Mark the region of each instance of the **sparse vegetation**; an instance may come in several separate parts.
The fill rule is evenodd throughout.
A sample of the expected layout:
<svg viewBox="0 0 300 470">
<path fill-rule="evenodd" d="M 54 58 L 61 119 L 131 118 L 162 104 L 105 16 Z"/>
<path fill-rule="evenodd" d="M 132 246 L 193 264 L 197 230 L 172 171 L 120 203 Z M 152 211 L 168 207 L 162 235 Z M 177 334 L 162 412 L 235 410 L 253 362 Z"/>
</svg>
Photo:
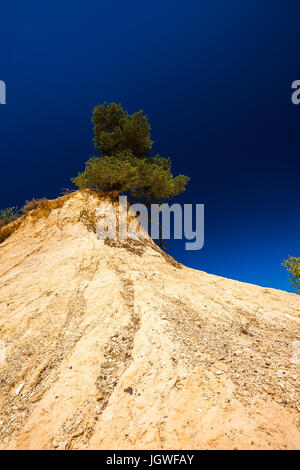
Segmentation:
<svg viewBox="0 0 300 470">
<path fill-rule="evenodd" d="M 66 200 L 70 198 L 72 194 L 68 194 L 64 196 L 54 200 L 49 200 L 46 198 L 37 199 L 33 198 L 32 200 L 26 202 L 20 211 L 17 207 L 12 207 L 4 210 L 0 210 L 0 243 L 2 243 L 11 235 L 17 230 L 21 223 L 24 218 L 30 213 L 32 220 L 36 220 L 42 217 L 47 217 L 52 210 L 57 208 L 62 207 Z"/>
<path fill-rule="evenodd" d="M 257 309 L 255 313 L 249 319 L 249 315 L 245 316 L 245 313 L 240 309 L 238 309 L 237 312 L 235 320 L 236 323 L 238 328 L 242 334 L 250 336 L 254 336 L 252 330 L 256 328 L 258 324 L 258 317 L 257 317 L 259 308 Z"/>
<path fill-rule="evenodd" d="M 300 293 L 300 257 L 293 257 L 289 255 L 287 259 L 283 260 L 283 261 L 282 265 L 286 268 L 290 276 L 290 280 L 292 287 L 296 290 L 299 295 Z"/>
<path fill-rule="evenodd" d="M 0 210 L 0 227 L 3 227 L 9 224 L 17 219 L 21 215 L 20 212 L 17 207 L 13 206 L 15 207 L 10 207 L 6 209 L 2 210 Z"/>
<path fill-rule="evenodd" d="M 66 196 L 64 195 L 70 194 L 76 191 L 76 189 L 64 188 L 66 187 L 62 188 L 60 194 L 62 196 Z"/>
<path fill-rule="evenodd" d="M 36 199 L 34 198 L 29 201 L 27 199 L 25 204 L 21 209 L 21 211 L 25 214 L 35 209 L 40 208 L 46 205 L 47 201 L 47 199 L 46 198 Z"/>
</svg>

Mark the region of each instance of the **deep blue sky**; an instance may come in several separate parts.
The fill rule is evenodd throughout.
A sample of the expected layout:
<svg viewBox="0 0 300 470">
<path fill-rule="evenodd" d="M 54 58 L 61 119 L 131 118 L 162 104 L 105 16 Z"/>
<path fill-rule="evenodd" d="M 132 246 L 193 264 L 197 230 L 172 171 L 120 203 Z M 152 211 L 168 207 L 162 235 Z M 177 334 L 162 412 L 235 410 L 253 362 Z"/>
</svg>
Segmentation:
<svg viewBox="0 0 300 470">
<path fill-rule="evenodd" d="M 169 252 L 186 265 L 212 273 L 265 286 L 291 290 L 281 260 L 289 254 L 300 256 L 299 242 L 300 224 L 299 210 L 300 154 L 300 106 L 291 104 L 291 82 L 300 78 L 299 32 L 300 28 L 300 1 L 275 0 L 131 1 L 71 1 L 59 2 L 1 2 L 0 59 L 0 78 L 7 84 L 7 105 L 0 105 L 0 144 L 1 166 L 0 208 L 20 204 L 32 197 L 57 197 L 62 187 L 70 187 L 69 178 L 82 169 L 86 160 L 93 154 L 91 116 L 92 107 L 105 101 L 121 102 L 130 113 L 142 108 L 151 121 L 154 152 L 172 157 L 174 173 L 186 173 L 192 178 L 187 191 L 177 202 L 205 203 L 205 246 L 200 252 L 184 251 L 184 242 L 169 242 Z"/>
</svg>

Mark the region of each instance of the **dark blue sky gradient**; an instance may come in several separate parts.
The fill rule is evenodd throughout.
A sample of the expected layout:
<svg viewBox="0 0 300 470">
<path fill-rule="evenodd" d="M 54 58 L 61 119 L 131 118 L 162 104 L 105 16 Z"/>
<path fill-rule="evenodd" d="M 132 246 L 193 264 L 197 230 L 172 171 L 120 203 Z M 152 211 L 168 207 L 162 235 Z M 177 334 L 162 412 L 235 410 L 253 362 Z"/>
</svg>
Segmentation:
<svg viewBox="0 0 300 470">
<path fill-rule="evenodd" d="M 205 248 L 198 252 L 184 251 L 184 241 L 169 242 L 169 252 L 186 265 L 220 275 L 265 286 L 291 290 L 281 260 L 289 254 L 299 256 L 300 106 L 291 104 L 291 82 L 300 78 L 299 42 L 300 4 L 298 0 L 278 0 L 132 1 L 8 2 L 1 6 L 0 53 L 0 78 L 7 84 L 7 105 L 0 105 L 0 144 L 1 166 L 0 208 L 20 204 L 32 197 L 57 197 L 62 187 L 71 187 L 69 179 L 83 169 L 85 161 L 93 154 L 91 116 L 92 107 L 105 101 L 121 102 L 130 113 L 142 108 L 150 119 L 154 144 L 153 152 L 172 157 L 174 174 L 180 172 L 192 176 L 188 189 L 178 202 L 205 203 Z"/>
</svg>

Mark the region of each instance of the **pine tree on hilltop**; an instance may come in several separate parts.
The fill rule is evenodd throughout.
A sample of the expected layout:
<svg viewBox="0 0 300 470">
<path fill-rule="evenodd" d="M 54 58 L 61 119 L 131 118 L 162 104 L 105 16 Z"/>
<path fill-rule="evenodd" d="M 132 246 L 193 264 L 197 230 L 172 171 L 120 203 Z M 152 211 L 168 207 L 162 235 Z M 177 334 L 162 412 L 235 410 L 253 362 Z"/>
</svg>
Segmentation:
<svg viewBox="0 0 300 470">
<path fill-rule="evenodd" d="M 102 191 L 116 191 L 120 193 L 128 193 L 133 199 L 142 201 L 148 206 L 152 203 L 168 200 L 183 192 L 189 180 L 188 176 L 180 175 L 174 178 L 171 172 L 171 159 L 158 156 L 150 157 L 153 142 L 150 135 L 150 125 L 147 118 L 141 110 L 131 115 L 123 109 L 121 104 L 112 103 L 95 106 L 93 113 L 92 122 L 94 126 L 94 145 L 101 155 L 92 157 L 86 162 L 85 170 L 72 179 L 73 183 L 80 189 L 90 188 Z"/>
</svg>

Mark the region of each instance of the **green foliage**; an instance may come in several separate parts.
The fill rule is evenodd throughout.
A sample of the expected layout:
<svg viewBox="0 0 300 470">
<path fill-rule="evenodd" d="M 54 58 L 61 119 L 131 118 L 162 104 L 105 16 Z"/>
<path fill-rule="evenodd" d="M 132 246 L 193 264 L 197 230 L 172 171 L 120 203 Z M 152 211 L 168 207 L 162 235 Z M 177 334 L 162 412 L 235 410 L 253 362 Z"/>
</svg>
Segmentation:
<svg viewBox="0 0 300 470">
<path fill-rule="evenodd" d="M 289 254 L 288 259 L 284 260 L 282 264 L 287 270 L 290 275 L 290 281 L 293 288 L 300 294 L 300 258 L 298 257 L 291 257 Z"/>
<path fill-rule="evenodd" d="M 92 123 L 94 124 L 94 144 L 96 149 L 99 149 L 103 156 L 109 156 L 116 155 L 130 149 L 134 156 L 142 158 L 150 154 L 153 142 L 150 137 L 150 126 L 147 119 L 142 110 L 130 115 L 123 109 L 121 104 L 111 103 L 106 103 L 96 106 L 93 111 Z"/>
<path fill-rule="evenodd" d="M 164 158 L 157 155 L 154 157 L 143 159 L 137 163 L 138 171 L 139 169 L 139 184 L 134 188 L 132 188 L 131 195 L 135 198 L 140 200 L 147 205 L 157 202 L 171 199 L 184 191 L 189 180 L 188 176 L 180 175 L 174 178 L 171 172 L 171 158 Z"/>
<path fill-rule="evenodd" d="M 102 191 L 111 191 L 115 190 L 120 192 L 128 190 L 136 186 L 138 182 L 138 170 L 134 163 L 135 158 L 130 151 L 124 151 L 113 156 L 93 157 L 86 162 L 85 172 L 79 173 L 77 177 L 73 178 L 72 182 L 80 189 L 90 188 Z"/>
<path fill-rule="evenodd" d="M 17 207 L 9 207 L 9 208 L 2 210 L 0 210 L 0 227 L 2 227 L 12 222 L 18 218 L 20 217 L 20 213 Z"/>
<path fill-rule="evenodd" d="M 92 120 L 95 134 L 94 140 L 95 148 L 100 151 L 100 156 L 94 156 L 86 162 L 85 170 L 71 180 L 80 189 L 90 188 L 105 192 L 109 191 L 126 192 L 134 199 L 143 202 L 148 205 L 170 199 L 184 191 L 189 180 L 187 176 L 181 175 L 174 177 L 171 172 L 171 159 L 158 156 L 150 157 L 151 148 L 153 143 L 150 134 L 150 126 L 142 111 L 129 115 L 120 104 L 113 103 L 105 104 L 94 107 Z"/>
<path fill-rule="evenodd" d="M 182 174 L 174 178 L 171 172 L 171 160 L 157 156 L 143 159 L 135 157 L 129 149 L 114 156 L 106 157 L 93 157 L 86 162 L 86 167 L 84 173 L 79 173 L 77 177 L 72 179 L 73 183 L 80 189 L 90 188 L 102 191 L 111 191 L 116 190 L 120 192 L 127 192 L 135 199 L 139 199 L 148 205 L 157 201 L 162 200 L 170 199 L 184 191 L 186 184 L 190 179 Z"/>
</svg>

